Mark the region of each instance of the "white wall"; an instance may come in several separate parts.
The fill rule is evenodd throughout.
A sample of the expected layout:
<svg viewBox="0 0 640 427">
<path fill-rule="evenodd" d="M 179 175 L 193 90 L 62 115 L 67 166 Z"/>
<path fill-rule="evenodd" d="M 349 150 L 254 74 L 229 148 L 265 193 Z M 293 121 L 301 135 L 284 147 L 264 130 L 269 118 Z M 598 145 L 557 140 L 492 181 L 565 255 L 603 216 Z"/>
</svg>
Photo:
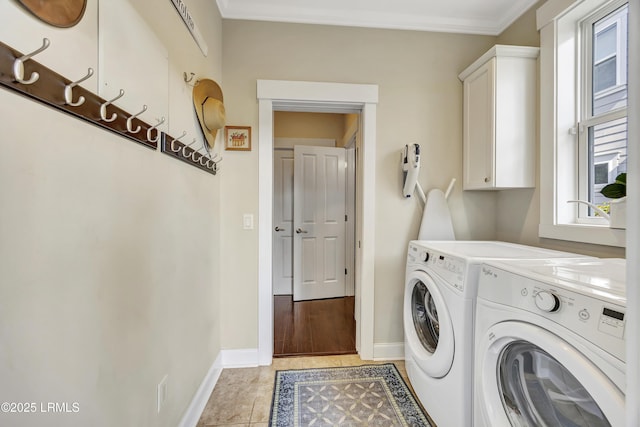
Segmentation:
<svg viewBox="0 0 640 427">
<path fill-rule="evenodd" d="M 225 89 L 230 103 L 226 103 L 228 124 L 253 126 L 255 144 L 257 139 L 256 79 L 275 79 L 378 84 L 380 97 L 377 112 L 377 187 L 365 191 L 376 191 L 375 343 L 394 343 L 403 341 L 401 311 L 407 242 L 417 236 L 422 206 L 415 200 L 404 200 L 401 195 L 400 151 L 405 144 L 418 142 L 423 148 L 421 183 L 426 190 L 433 187 L 445 188 L 453 176 L 461 182 L 461 158 L 462 86 L 456 75 L 493 44 L 494 38 L 417 32 L 225 20 L 223 24 L 224 52 L 223 56 Z M 222 176 L 223 246 L 232 248 L 222 255 L 222 282 L 235 284 L 221 292 L 225 303 L 222 332 L 222 348 L 257 348 L 257 232 L 241 230 L 242 213 L 258 214 L 258 153 L 255 147 L 252 152 L 226 153 L 223 164 L 227 172 Z M 489 239 L 495 235 L 494 211 L 495 195 L 488 193 L 462 193 L 459 186 L 453 193 L 451 202 L 456 230 L 460 238 Z"/>
<path fill-rule="evenodd" d="M 219 270 L 220 179 L 106 131 L 0 88 L 0 118 L 2 126 L 0 165 L 0 384 L 0 402 L 78 402 L 79 413 L 64 414 L 0 415 L 0 425 L 23 426 L 48 425 L 83 426 L 176 426 L 220 350 Z M 169 113 L 173 126 L 195 132 L 190 92 L 182 80 L 183 70 L 221 80 L 221 19 L 214 3 L 204 0 L 186 1 L 209 46 L 209 57 L 203 57 L 169 1 L 131 0 L 169 52 L 169 88 Z M 37 48 L 43 37 L 51 38 L 51 48 L 36 59 L 69 78 L 83 75 L 89 65 L 97 69 L 97 2 L 91 0 L 81 24 L 63 31 L 38 22 L 13 1 L 0 2 L 0 40 L 24 52 Z M 168 374 L 168 400 L 160 415 L 156 411 L 156 385 Z M 96 76 L 84 86 L 96 92 Z M 143 77 L 132 71 L 130 86 Z"/>
</svg>

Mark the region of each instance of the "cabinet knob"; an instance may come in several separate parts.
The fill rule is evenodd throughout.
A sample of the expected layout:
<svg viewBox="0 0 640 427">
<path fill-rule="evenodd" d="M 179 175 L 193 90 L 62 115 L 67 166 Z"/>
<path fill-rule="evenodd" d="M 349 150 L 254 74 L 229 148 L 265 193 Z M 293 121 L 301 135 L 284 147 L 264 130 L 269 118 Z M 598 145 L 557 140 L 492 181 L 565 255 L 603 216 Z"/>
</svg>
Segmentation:
<svg viewBox="0 0 640 427">
<path fill-rule="evenodd" d="M 490 179 L 489 177 L 485 177 L 484 180 L 485 183 L 487 183 L 491 180 Z"/>
</svg>

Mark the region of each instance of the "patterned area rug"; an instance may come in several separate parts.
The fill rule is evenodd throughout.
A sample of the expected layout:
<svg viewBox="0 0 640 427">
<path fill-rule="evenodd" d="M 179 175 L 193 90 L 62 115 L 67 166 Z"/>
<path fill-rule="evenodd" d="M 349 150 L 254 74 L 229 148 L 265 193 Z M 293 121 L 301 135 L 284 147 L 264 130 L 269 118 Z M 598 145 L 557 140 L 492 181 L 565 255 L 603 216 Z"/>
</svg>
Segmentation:
<svg viewBox="0 0 640 427">
<path fill-rule="evenodd" d="M 378 365 L 367 365 L 356 367 L 346 367 L 277 371 L 269 425 L 273 427 L 310 426 L 318 427 L 331 426 L 393 426 L 432 427 L 393 363 Z"/>
</svg>

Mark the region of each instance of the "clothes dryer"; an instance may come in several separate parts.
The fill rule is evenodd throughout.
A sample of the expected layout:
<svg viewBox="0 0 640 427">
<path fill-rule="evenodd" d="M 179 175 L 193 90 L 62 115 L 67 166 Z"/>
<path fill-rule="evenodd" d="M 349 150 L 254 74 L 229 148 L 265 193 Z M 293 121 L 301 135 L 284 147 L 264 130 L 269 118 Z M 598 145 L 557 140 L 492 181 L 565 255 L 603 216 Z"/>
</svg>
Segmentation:
<svg viewBox="0 0 640 427">
<path fill-rule="evenodd" d="M 477 301 L 474 423 L 475 427 L 536 426 L 545 427 L 621 427 L 625 425 L 625 314 L 626 308 L 625 285 L 625 261 L 619 259 L 577 260 L 491 262 L 482 266 Z"/>
<path fill-rule="evenodd" d="M 472 405 L 473 347 L 474 314 L 478 274 L 482 263 L 488 260 L 515 259 L 581 258 L 581 255 L 495 241 L 411 241 L 408 248 L 404 301 L 405 361 L 408 377 L 420 401 L 438 427 L 466 427 L 471 425 L 473 417 Z"/>
</svg>

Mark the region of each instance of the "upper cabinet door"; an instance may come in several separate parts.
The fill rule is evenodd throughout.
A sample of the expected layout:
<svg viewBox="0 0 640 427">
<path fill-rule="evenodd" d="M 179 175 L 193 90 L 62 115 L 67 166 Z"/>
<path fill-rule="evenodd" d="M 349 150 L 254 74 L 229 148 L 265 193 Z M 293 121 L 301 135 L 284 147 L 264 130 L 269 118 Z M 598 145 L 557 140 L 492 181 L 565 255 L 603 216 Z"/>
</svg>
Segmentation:
<svg viewBox="0 0 640 427">
<path fill-rule="evenodd" d="M 531 47 L 507 46 L 497 45 L 476 61 L 458 76 L 463 82 L 463 186 L 464 190 L 492 190 L 535 187 L 535 145 L 537 111 L 536 106 L 536 60 L 540 49 Z"/>
<path fill-rule="evenodd" d="M 463 129 L 463 150 L 464 162 L 463 185 L 464 189 L 476 189 L 489 188 L 495 186 L 494 162 L 495 120 L 495 58 L 493 58 L 471 74 L 463 83 L 464 98 Z"/>
</svg>

